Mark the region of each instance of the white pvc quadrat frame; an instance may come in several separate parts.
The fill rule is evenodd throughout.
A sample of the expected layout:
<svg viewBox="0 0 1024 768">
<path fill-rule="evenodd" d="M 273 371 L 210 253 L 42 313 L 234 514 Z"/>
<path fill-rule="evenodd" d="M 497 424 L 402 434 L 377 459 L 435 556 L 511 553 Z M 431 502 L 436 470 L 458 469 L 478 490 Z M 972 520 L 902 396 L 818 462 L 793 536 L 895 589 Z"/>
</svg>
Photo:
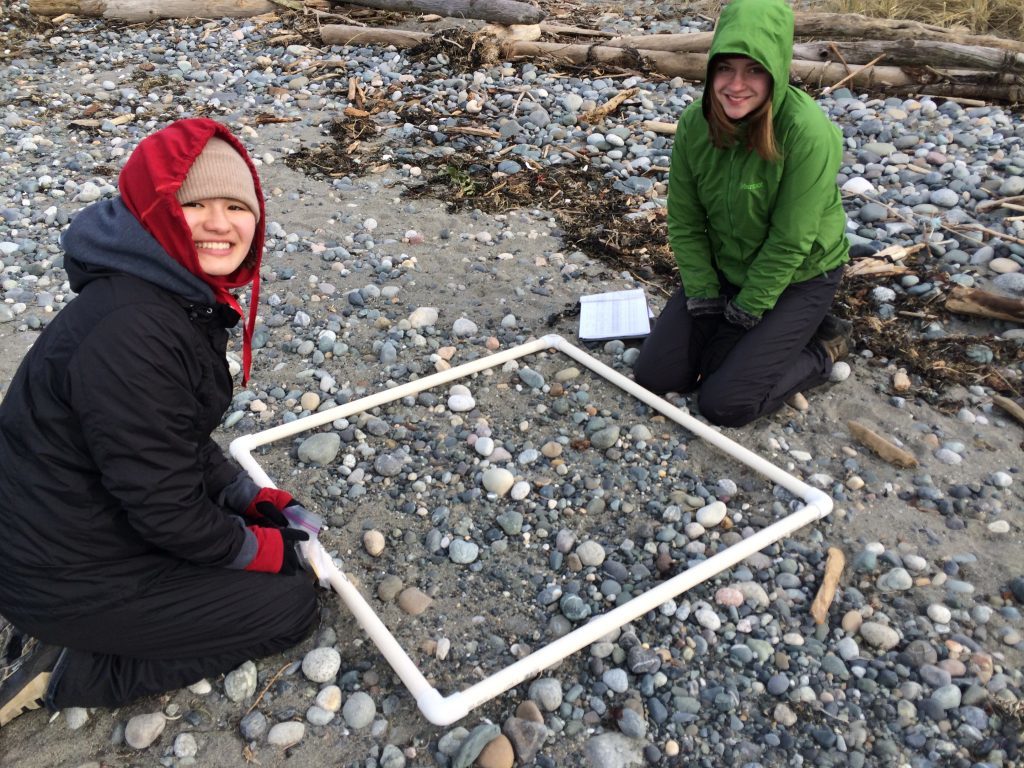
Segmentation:
<svg viewBox="0 0 1024 768">
<path fill-rule="evenodd" d="M 251 451 L 271 442 L 345 418 L 510 361 L 552 348 L 561 352 L 804 501 L 805 505 L 778 521 L 578 628 L 466 689 L 444 696 L 432 686 L 361 594 L 316 540 L 302 543 L 303 553 L 322 582 L 332 586 L 414 697 L 422 714 L 434 725 L 447 726 L 466 716 L 470 711 L 669 600 L 805 526 L 830 514 L 834 503 L 826 493 L 807 484 L 642 387 L 558 335 L 549 335 L 414 381 L 260 432 L 236 438 L 230 445 L 230 453 L 260 486 L 275 486 L 253 456 Z"/>
</svg>

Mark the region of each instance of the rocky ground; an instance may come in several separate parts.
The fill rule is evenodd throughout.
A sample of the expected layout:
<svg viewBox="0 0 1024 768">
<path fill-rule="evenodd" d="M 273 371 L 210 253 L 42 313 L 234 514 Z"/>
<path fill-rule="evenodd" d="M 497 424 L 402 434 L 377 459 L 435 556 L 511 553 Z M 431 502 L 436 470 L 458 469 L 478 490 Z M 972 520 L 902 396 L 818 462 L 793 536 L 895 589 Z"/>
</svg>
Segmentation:
<svg viewBox="0 0 1024 768">
<path fill-rule="evenodd" d="M 318 632 L 289 653 L 247 664 L 227 676 L 119 709 L 27 714 L 0 731 L 0 763 L 6 766 L 164 765 L 561 766 L 695 765 L 1014 766 L 1022 762 L 1022 427 L 992 403 L 992 395 L 1021 393 L 1021 329 L 1000 321 L 967 321 L 936 309 L 955 284 L 1022 296 L 1024 224 L 1007 209 L 979 206 L 1024 192 L 1024 123 L 1018 110 L 836 92 L 820 101 L 844 131 L 849 152 L 842 174 L 856 255 L 866 256 L 887 245 L 925 243 L 907 274 L 848 282 L 840 310 L 858 320 L 855 352 L 828 386 L 807 394 L 807 402 L 727 435 L 834 497 L 833 515 L 733 567 L 444 728 L 427 723 L 387 663 L 328 592 Z M 319 47 L 308 26 L 290 17 L 132 25 L 81 19 L 27 28 L 24 4 L 14 3 L 0 17 L 0 291 L 0 394 L 36 333 L 71 298 L 61 266 L 58 233 L 79 207 L 113 192 L 119 166 L 140 138 L 174 117 L 203 114 L 230 124 L 258 160 L 268 199 L 269 232 L 252 382 L 237 394 L 217 438 L 224 442 L 555 332 L 575 341 L 574 305 L 583 294 L 642 286 L 658 310 L 668 284 L 634 238 L 646 231 L 656 252 L 671 138 L 643 131 L 643 120 L 671 121 L 700 91 L 694 84 L 652 76 L 513 62 L 466 67 L 442 51 L 417 59 L 391 49 Z M 562 355 L 542 353 L 464 379 L 465 391 L 437 388 L 273 444 L 257 458 L 272 478 L 326 517 L 322 539 L 427 676 L 444 694 L 461 689 L 785 515 L 800 502 Z M 617 32 L 705 30 L 708 21 L 634 3 L 624 12 L 582 5 L 573 21 Z M 843 549 L 848 561 L 829 619 L 816 626 L 808 609 L 822 579 L 827 547 Z M 857 419 L 910 450 L 920 465 L 906 470 L 879 459 L 851 436 L 849 419 Z M 587 347 L 599 360 L 627 374 L 637 343 L 616 341 Z M 639 92 L 603 123 L 583 123 L 579 116 L 630 86 Z M 633 234 L 634 269 L 609 247 Z M 334 124 L 349 106 L 372 114 Z M 670 395 L 669 401 L 694 410 L 692 398 Z"/>
</svg>

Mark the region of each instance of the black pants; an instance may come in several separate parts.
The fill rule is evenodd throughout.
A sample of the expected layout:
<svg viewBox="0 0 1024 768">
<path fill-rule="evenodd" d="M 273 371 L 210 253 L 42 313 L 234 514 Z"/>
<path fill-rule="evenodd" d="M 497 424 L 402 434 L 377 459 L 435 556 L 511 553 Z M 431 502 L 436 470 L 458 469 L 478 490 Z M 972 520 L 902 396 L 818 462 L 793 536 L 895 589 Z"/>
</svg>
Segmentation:
<svg viewBox="0 0 1024 768">
<path fill-rule="evenodd" d="M 672 392 L 687 393 L 699 387 L 698 404 L 700 412 L 710 423 L 730 427 L 742 426 L 781 407 L 790 395 L 823 383 L 831 373 L 832 363 L 821 345 L 811 338 L 831 306 L 842 274 L 841 266 L 822 276 L 791 285 L 782 293 L 773 309 L 765 313 L 761 322 L 743 335 L 718 369 L 701 379 L 700 359 L 714 330 L 714 323 L 695 322 L 686 309 L 686 297 L 681 289 L 670 298 L 643 346 L 634 367 L 635 381 L 656 393 Z"/>
<path fill-rule="evenodd" d="M 305 572 L 289 576 L 202 567 L 182 562 L 174 568 L 160 571 L 160 576 L 118 607 L 59 622 L 15 621 L 16 627 L 46 643 L 65 647 L 52 677 L 46 704 L 53 709 L 75 706 L 118 707 L 138 698 L 188 686 L 205 677 L 228 672 L 245 661 L 279 652 L 300 642 L 312 630 L 318 614 L 313 576 Z"/>
</svg>

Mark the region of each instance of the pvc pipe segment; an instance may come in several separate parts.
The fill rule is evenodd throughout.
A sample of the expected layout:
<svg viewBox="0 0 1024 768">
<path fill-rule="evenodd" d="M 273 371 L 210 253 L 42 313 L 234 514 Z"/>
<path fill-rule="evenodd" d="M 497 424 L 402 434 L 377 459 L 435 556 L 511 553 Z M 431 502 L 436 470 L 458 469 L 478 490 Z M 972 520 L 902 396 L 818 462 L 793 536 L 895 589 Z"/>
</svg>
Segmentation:
<svg viewBox="0 0 1024 768">
<path fill-rule="evenodd" d="M 596 617 L 571 632 L 462 691 L 443 696 L 428 681 L 355 586 L 337 566 L 318 540 L 301 543 L 302 552 L 324 586 L 329 585 L 338 595 L 414 697 L 422 714 L 434 725 L 447 726 L 465 717 L 470 711 L 660 605 L 831 512 L 834 503 L 826 493 L 807 484 L 642 387 L 558 335 L 547 336 L 387 390 L 270 429 L 237 438 L 230 444 L 230 453 L 260 486 L 275 486 L 251 453 L 258 447 L 373 408 L 546 349 L 554 349 L 570 357 L 693 433 L 803 500 L 806 504 L 782 519 L 610 611 Z"/>
</svg>

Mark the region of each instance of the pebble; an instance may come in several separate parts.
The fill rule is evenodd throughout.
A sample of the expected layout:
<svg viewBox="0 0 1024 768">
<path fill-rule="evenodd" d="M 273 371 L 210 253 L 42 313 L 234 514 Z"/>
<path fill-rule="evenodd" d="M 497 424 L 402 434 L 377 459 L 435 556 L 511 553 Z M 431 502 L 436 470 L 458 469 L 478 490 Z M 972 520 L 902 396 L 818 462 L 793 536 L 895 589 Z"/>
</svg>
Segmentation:
<svg viewBox="0 0 1024 768">
<path fill-rule="evenodd" d="M 379 557 L 384 551 L 386 542 L 384 536 L 380 531 L 374 530 L 369 530 L 364 532 L 362 540 L 365 551 L 373 557 Z"/>
<path fill-rule="evenodd" d="M 311 650 L 304 656 L 301 667 L 306 678 L 315 683 L 325 683 L 333 681 L 341 666 L 341 655 L 336 649 L 329 647 L 319 647 Z"/>
<path fill-rule="evenodd" d="M 875 648 L 885 651 L 892 649 L 899 643 L 899 635 L 895 630 L 888 626 L 875 622 L 868 621 L 861 624 L 859 630 L 860 634 L 868 644 Z"/>
<path fill-rule="evenodd" d="M 165 729 L 167 722 L 166 717 L 160 712 L 137 715 L 131 718 L 126 725 L 124 734 L 126 743 L 133 748 L 139 750 L 146 749 L 156 741 Z"/>
<path fill-rule="evenodd" d="M 372 723 L 377 711 L 374 701 L 366 692 L 356 691 L 346 699 L 342 707 L 342 716 L 347 726 L 355 730 L 360 730 L 366 728 Z"/>
<path fill-rule="evenodd" d="M 224 682 L 225 695 L 233 702 L 239 703 L 250 698 L 255 694 L 257 682 L 257 669 L 253 661 L 248 661 L 226 675 Z"/>
<path fill-rule="evenodd" d="M 489 493 L 493 493 L 500 497 L 509 493 L 515 482 L 515 477 L 509 470 L 499 467 L 492 467 L 484 471 L 482 478 L 482 484 L 485 490 Z"/>
<path fill-rule="evenodd" d="M 399 607 L 408 615 L 417 616 L 427 610 L 433 601 L 431 598 L 416 587 L 410 587 L 401 591 L 397 599 Z"/>
<path fill-rule="evenodd" d="M 289 721 L 275 724 L 270 729 L 267 735 L 267 742 L 272 745 L 284 748 L 287 748 L 299 743 L 304 738 L 305 732 L 305 724 L 297 721 Z"/>
<path fill-rule="evenodd" d="M 715 501 L 699 509 L 696 514 L 696 521 L 706 528 L 714 527 L 723 521 L 727 513 L 726 505 L 720 501 Z"/>
</svg>

